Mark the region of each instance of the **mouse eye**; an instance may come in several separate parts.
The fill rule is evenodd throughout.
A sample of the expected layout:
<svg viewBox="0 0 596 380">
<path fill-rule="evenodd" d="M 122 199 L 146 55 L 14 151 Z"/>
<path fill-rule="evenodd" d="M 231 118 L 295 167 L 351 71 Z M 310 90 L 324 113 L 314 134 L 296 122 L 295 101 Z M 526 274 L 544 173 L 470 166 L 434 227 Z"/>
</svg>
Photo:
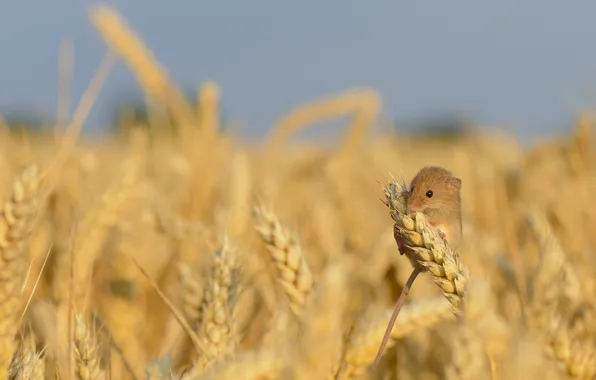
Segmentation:
<svg viewBox="0 0 596 380">
<path fill-rule="evenodd" d="M 425 195 L 426 195 L 427 198 L 432 198 L 433 194 L 433 191 L 432 190 L 428 190 Z"/>
</svg>

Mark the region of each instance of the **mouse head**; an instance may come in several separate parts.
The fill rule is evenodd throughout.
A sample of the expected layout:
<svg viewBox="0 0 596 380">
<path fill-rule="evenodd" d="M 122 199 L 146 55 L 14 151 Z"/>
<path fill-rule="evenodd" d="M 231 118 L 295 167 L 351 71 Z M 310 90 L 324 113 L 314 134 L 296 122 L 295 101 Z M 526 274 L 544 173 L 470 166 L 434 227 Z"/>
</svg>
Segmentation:
<svg viewBox="0 0 596 380">
<path fill-rule="evenodd" d="M 422 212 L 428 209 L 444 209 L 448 210 L 452 209 L 455 211 L 459 210 L 460 204 L 460 198 L 461 180 L 455 177 L 446 169 L 439 167 L 428 166 L 421 169 L 411 182 L 407 207 L 407 213 Z"/>
</svg>

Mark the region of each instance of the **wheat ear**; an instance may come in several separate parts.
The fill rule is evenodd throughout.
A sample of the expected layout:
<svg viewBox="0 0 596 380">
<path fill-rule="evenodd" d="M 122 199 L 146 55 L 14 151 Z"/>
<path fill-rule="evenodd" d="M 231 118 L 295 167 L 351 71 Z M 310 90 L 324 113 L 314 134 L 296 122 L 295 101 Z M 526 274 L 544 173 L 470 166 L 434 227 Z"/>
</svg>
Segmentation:
<svg viewBox="0 0 596 380">
<path fill-rule="evenodd" d="M 393 182 L 383 189 L 386 199 L 385 203 L 392 218 L 395 222 L 394 227 L 405 242 L 406 254 L 414 268 L 403 289 L 397 301 L 373 365 L 373 369 L 377 367 L 389 338 L 390 332 L 404 302 L 410 288 L 421 271 L 428 271 L 436 285 L 440 288 L 443 294 L 451 304 L 453 313 L 460 314 L 463 307 L 463 302 L 465 291 L 469 276 L 469 270 L 460 262 L 458 253 L 450 248 L 435 228 L 427 220 L 423 213 L 417 212 L 413 218 L 406 215 L 407 193 L 406 189 Z"/>
<path fill-rule="evenodd" d="M 418 213 L 412 218 L 406 214 L 406 200 L 404 192 L 398 190 L 398 184 L 393 182 L 383 189 L 386 199 L 386 204 L 389 209 L 390 214 L 405 241 L 407 248 L 411 251 L 410 254 L 415 263 L 423 267 L 431 276 L 436 285 L 440 288 L 443 294 L 453 306 L 452 310 L 455 314 L 459 314 L 463 305 L 464 296 L 469 277 L 469 269 L 460 261 L 458 252 L 451 249 L 439 235 L 437 230 L 430 224 L 422 213 Z"/>
<path fill-rule="evenodd" d="M 233 356 L 237 346 L 237 338 L 234 317 L 241 271 L 240 266 L 227 238 L 224 237 L 223 246 L 214 253 L 214 259 L 204 292 L 198 315 L 199 315 L 197 336 L 209 351 L 208 355 L 201 354 L 194 366 L 193 371 L 203 372 L 205 368 Z"/>
<path fill-rule="evenodd" d="M 196 331 L 198 328 L 200 321 L 200 314 L 203 298 L 203 286 L 200 273 L 198 273 L 187 263 L 181 262 L 178 264 L 179 278 L 181 289 L 180 302 L 182 305 L 182 311 L 190 326 Z"/>
<path fill-rule="evenodd" d="M 164 68 L 160 66 L 156 59 L 143 42 L 139 36 L 132 31 L 118 13 L 111 8 L 102 5 L 93 7 L 90 17 L 92 24 L 99 34 L 103 38 L 110 48 L 122 57 L 146 92 L 169 106 L 174 116 L 181 126 L 183 137 L 188 137 L 188 133 L 192 132 L 189 127 L 196 121 L 190 105 L 180 89 L 173 83 Z"/>
<path fill-rule="evenodd" d="M 77 379 L 82 380 L 102 380 L 106 379 L 106 374 L 100 367 L 100 363 L 99 348 L 94 336 L 92 335 L 83 319 L 82 315 L 78 314 L 75 317 L 75 331 L 74 338 L 76 371 L 75 371 Z"/>
<path fill-rule="evenodd" d="M 566 259 L 564 251 L 544 215 L 535 210 L 527 215 L 528 221 L 539 242 L 540 248 L 540 263 L 531 281 L 530 313 L 532 326 L 540 332 L 547 346 L 549 355 L 555 358 L 564 371 L 574 378 L 583 379 L 593 379 L 596 374 L 596 353 L 592 343 L 584 337 L 573 336 L 558 309 L 561 296 L 561 284 L 564 279 L 565 274 L 563 270 Z"/>
<path fill-rule="evenodd" d="M 45 376 L 45 364 L 44 359 L 41 354 L 36 352 L 35 339 L 32 334 L 22 340 L 19 350 L 14 355 L 11 365 L 9 380 L 44 380 Z"/>
<path fill-rule="evenodd" d="M 283 227 L 275 215 L 260 205 L 254 209 L 255 228 L 264 242 L 272 260 L 277 268 L 278 280 L 287 295 L 292 312 L 299 317 L 302 314 L 306 301 L 313 287 L 313 279 L 309 268 L 302 254 L 300 246 L 295 235 L 292 234 Z"/>
<path fill-rule="evenodd" d="M 548 328 L 551 320 L 556 316 L 561 291 L 561 284 L 564 279 L 564 267 L 566 259 L 560 243 L 553 233 L 547 221 L 543 215 L 536 211 L 527 214 L 526 218 L 532 230 L 538 241 L 540 252 L 540 259 L 539 264 L 532 276 L 528 292 L 529 305 L 528 306 L 528 313 L 530 326 L 537 328 Z"/>
<path fill-rule="evenodd" d="M 593 380 L 596 376 L 596 355 L 593 342 L 590 338 L 573 336 L 562 319 L 557 319 L 552 321 L 552 326 L 547 335 L 549 348 L 547 352 L 556 359 L 560 368 L 573 378 L 580 379 Z"/>
<path fill-rule="evenodd" d="M 0 216 L 0 348 L 0 378 L 7 378 L 11 358 L 15 348 L 15 335 L 19 328 L 19 320 L 21 311 L 22 293 L 27 271 L 27 260 L 26 247 L 34 218 L 38 210 L 39 192 L 39 181 L 37 167 L 33 165 L 25 168 L 14 182 L 11 197 L 5 202 L 3 211 Z"/>
</svg>

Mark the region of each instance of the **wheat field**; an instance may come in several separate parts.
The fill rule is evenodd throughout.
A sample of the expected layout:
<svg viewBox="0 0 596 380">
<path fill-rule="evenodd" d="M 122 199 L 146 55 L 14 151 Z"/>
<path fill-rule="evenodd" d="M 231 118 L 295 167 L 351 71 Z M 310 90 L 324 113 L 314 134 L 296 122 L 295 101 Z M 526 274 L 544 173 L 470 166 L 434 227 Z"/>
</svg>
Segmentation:
<svg viewBox="0 0 596 380">
<path fill-rule="evenodd" d="M 291 109 L 259 144 L 245 143 L 219 121 L 219 86 L 211 82 L 200 85 L 195 102 L 186 98 L 146 46 L 113 9 L 96 6 L 89 17 L 109 51 L 72 116 L 56 131 L 15 137 L 4 123 L 0 129 L 0 166 L 5 176 L 0 185 L 0 378 L 17 379 L 494 379 L 596 379 L 596 269 L 593 249 L 596 245 L 596 173 L 592 121 L 589 113 L 581 114 L 566 136 L 524 147 L 508 134 L 468 132 L 449 139 L 371 132 L 383 100 L 374 89 L 355 89 Z M 462 179 L 463 242 L 456 252 L 445 246 L 423 216 L 405 216 L 400 188 L 424 165 L 441 165 Z M 147 126 L 130 121 L 120 134 L 87 142 L 78 135 L 113 60 L 121 59 L 134 74 L 152 105 Z M 425 271 L 418 277 L 400 313 L 379 366 L 371 368 L 394 305 L 413 267 L 407 256 L 400 256 L 392 234 L 396 223 Z M 315 122 L 345 115 L 353 116 L 341 139 L 330 148 L 291 142 L 296 133 Z"/>
</svg>

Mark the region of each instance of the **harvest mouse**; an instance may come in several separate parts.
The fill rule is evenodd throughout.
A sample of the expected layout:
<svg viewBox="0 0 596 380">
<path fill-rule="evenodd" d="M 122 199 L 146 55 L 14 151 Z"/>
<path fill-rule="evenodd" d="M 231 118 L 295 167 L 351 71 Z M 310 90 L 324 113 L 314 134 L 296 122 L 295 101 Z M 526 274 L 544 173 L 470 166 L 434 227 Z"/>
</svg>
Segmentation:
<svg viewBox="0 0 596 380">
<path fill-rule="evenodd" d="M 452 175 L 449 171 L 443 168 L 434 166 L 428 166 L 421 169 L 412 180 L 407 193 L 408 198 L 406 207 L 408 216 L 420 211 L 426 216 L 430 224 L 434 226 L 452 249 L 456 249 L 460 243 L 462 236 L 460 188 L 461 190 L 461 180 Z M 400 296 L 397 301 L 372 367 L 376 368 L 380 360 L 399 312 L 405 300 L 407 294 L 417 276 L 423 268 L 417 264 L 415 259 L 408 257 L 412 262 L 414 269 L 403 288 Z M 405 243 L 398 228 L 394 224 L 394 236 L 401 254 L 405 254 Z"/>
<path fill-rule="evenodd" d="M 421 169 L 412 180 L 408 191 L 407 214 L 411 215 L 417 212 L 424 213 L 430 224 L 437 228 L 440 234 L 447 242 L 452 249 L 456 249 L 460 244 L 462 236 L 461 209 L 460 191 L 461 187 L 461 180 L 452 175 L 453 174 L 444 168 L 433 166 L 428 166 Z M 403 240 L 396 229 L 394 234 L 399 247 L 400 253 L 404 252 Z"/>
</svg>

